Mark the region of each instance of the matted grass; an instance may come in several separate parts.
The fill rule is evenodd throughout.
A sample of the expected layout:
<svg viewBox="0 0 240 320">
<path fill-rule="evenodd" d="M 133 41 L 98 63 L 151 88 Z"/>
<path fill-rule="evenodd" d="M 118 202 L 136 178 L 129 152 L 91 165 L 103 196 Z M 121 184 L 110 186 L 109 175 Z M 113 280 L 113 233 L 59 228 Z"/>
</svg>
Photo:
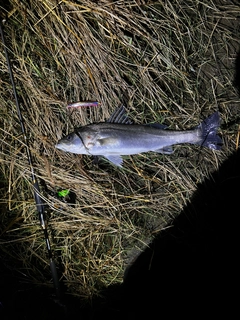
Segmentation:
<svg viewBox="0 0 240 320">
<path fill-rule="evenodd" d="M 165 1 L 63 1 L 11 1 L 11 9 L 4 12 L 9 16 L 5 28 L 5 35 L 11 54 L 11 60 L 34 166 L 47 207 L 47 220 L 52 248 L 61 272 L 61 279 L 67 287 L 70 294 L 89 298 L 111 284 L 121 282 L 125 268 L 135 257 L 162 229 L 171 227 L 171 222 L 191 198 L 197 184 L 216 170 L 221 162 L 238 147 L 237 143 L 240 100 L 233 84 L 238 43 L 239 27 L 237 19 L 240 13 L 240 7 L 232 1 L 187 0 Z M 33 197 L 30 172 L 3 49 L 1 46 L 0 59 L 1 73 L 0 100 L 1 124 L 0 149 L 1 180 L 0 253 L 8 267 L 18 272 L 23 281 L 51 285 L 48 256 Z M 119 169 L 104 161 L 95 166 L 91 157 L 68 154 L 55 149 L 56 142 L 75 127 L 107 119 L 121 103 L 127 104 L 130 118 L 137 123 L 159 122 L 167 124 L 170 129 L 191 129 L 214 111 L 219 110 L 222 120 L 220 131 L 224 144 L 222 151 L 217 152 L 194 146 L 177 146 L 173 155 L 162 155 L 151 153 L 124 157 L 124 169 Z M 92 100 L 102 103 L 99 107 L 70 111 L 65 108 L 68 102 Z M 68 188 L 76 197 L 74 204 L 65 203 L 56 196 L 58 191 Z"/>
</svg>

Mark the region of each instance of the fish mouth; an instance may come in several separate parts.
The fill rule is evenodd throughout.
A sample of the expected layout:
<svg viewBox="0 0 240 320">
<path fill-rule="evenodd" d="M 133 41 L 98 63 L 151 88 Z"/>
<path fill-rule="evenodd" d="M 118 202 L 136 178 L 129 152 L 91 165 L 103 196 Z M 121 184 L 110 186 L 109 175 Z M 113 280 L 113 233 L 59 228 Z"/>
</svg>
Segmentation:
<svg viewBox="0 0 240 320">
<path fill-rule="evenodd" d="M 60 144 L 56 144 L 55 147 L 56 148 L 63 151 L 68 151 Z"/>
<path fill-rule="evenodd" d="M 68 153 L 80 154 L 84 154 L 87 153 L 83 151 L 86 151 L 81 149 L 82 148 L 76 148 L 76 147 L 72 145 L 68 145 L 64 146 L 66 145 L 59 143 L 55 145 L 55 149 L 56 148 L 60 150 Z"/>
</svg>

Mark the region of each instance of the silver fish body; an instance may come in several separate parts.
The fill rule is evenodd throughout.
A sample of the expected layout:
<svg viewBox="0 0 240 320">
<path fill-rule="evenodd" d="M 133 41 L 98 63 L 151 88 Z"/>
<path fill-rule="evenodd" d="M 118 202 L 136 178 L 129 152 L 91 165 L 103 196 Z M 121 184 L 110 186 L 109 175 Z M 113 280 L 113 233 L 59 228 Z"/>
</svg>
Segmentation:
<svg viewBox="0 0 240 320">
<path fill-rule="evenodd" d="M 132 155 L 151 151 L 169 154 L 173 152 L 172 145 L 186 143 L 202 145 L 212 149 L 220 149 L 221 139 L 216 133 L 220 121 L 219 114 L 216 112 L 204 121 L 196 128 L 192 130 L 180 131 L 173 131 L 164 129 L 165 126 L 159 124 L 145 125 L 123 124 L 106 122 L 106 123 L 91 124 L 82 127 L 58 141 L 56 148 L 60 149 L 64 151 L 78 154 L 82 154 L 102 156 L 106 158 L 117 166 L 121 166 L 122 162 L 122 155 Z"/>
</svg>

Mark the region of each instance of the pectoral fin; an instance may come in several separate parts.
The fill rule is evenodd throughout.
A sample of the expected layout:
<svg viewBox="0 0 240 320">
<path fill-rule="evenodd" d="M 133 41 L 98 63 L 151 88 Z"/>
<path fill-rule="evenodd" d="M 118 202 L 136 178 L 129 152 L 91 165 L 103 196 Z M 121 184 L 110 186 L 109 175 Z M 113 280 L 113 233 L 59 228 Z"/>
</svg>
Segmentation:
<svg viewBox="0 0 240 320">
<path fill-rule="evenodd" d="M 117 144 L 118 143 L 118 139 L 110 137 L 101 137 L 97 139 L 97 143 L 101 145 L 102 146 L 113 146 Z"/>
<path fill-rule="evenodd" d="M 115 165 L 119 167 L 122 167 L 123 160 L 121 156 L 119 155 L 105 155 L 103 156 Z"/>
</svg>

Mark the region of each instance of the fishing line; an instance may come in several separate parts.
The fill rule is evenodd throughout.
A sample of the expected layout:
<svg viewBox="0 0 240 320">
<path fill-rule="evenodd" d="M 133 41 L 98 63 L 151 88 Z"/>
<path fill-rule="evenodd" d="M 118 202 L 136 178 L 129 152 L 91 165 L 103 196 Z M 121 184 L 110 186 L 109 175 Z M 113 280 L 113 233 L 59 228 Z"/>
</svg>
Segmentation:
<svg viewBox="0 0 240 320">
<path fill-rule="evenodd" d="M 17 112 L 25 145 L 28 161 L 30 167 L 34 197 L 36 205 L 39 218 L 40 224 L 43 230 L 45 240 L 49 258 L 51 272 L 56 295 L 57 299 L 60 299 L 60 287 L 58 275 L 55 263 L 53 259 L 53 256 L 46 225 L 45 220 L 45 208 L 41 197 L 39 185 L 35 174 L 33 165 L 32 158 L 28 142 L 26 135 L 26 132 L 17 93 L 13 74 L 11 64 L 8 53 L 8 51 L 5 40 L 4 32 L 3 21 L 0 21 L 0 31 L 3 45 L 7 64 L 15 100 Z"/>
</svg>

